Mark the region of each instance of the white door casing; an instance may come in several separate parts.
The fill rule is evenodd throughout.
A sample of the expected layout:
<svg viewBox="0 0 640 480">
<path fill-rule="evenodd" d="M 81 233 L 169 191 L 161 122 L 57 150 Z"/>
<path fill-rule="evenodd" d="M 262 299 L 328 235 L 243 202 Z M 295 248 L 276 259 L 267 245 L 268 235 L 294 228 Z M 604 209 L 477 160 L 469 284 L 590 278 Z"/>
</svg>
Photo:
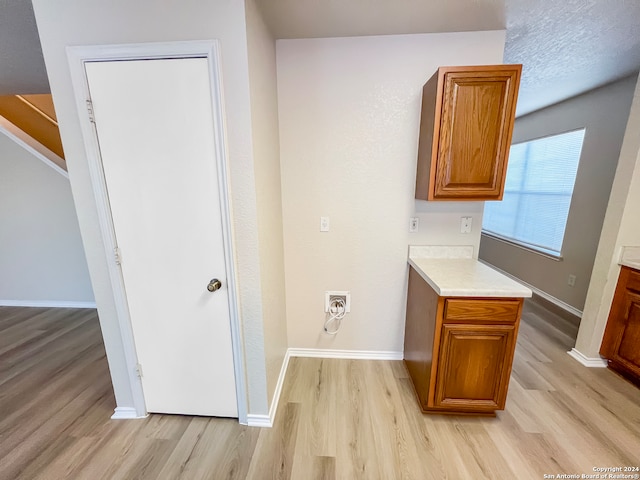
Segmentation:
<svg viewBox="0 0 640 480">
<path fill-rule="evenodd" d="M 246 422 L 246 406 L 231 247 L 224 141 L 216 48 L 209 42 L 184 42 L 170 45 L 154 44 L 134 46 L 74 47 L 68 50 L 72 71 L 82 64 L 86 73 L 83 83 L 73 74 L 74 86 L 91 93 L 97 138 L 87 138 L 91 125 L 82 124 L 99 210 L 107 254 L 118 244 L 122 261 L 122 274 L 109 265 L 114 288 L 128 367 L 134 373 L 137 362 L 141 364 L 144 399 L 134 377 L 130 378 L 139 416 L 141 399 L 146 401 L 146 411 L 157 412 L 240 417 L 241 422 Z M 222 280 L 223 288 L 215 293 L 206 291 L 207 284 L 214 276 Z M 83 114 L 82 98 L 77 94 L 78 111 Z"/>
</svg>

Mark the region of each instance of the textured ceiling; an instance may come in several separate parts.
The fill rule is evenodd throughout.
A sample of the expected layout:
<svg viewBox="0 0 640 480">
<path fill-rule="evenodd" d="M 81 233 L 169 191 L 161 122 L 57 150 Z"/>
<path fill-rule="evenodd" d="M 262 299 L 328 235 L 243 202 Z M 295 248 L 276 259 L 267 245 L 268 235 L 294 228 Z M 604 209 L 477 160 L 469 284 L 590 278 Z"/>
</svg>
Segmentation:
<svg viewBox="0 0 640 480">
<path fill-rule="evenodd" d="M 518 115 L 522 115 L 632 74 L 640 70 L 640 0 L 323 0 L 257 0 L 267 21 L 276 38 L 291 38 L 372 35 L 506 29 L 505 63 L 523 63 L 523 74 L 518 103 Z"/>
<path fill-rule="evenodd" d="M 31 0 L 0 0 L 0 94 L 12 94 L 49 93 L 49 85 L 32 6 Z"/>
<path fill-rule="evenodd" d="M 507 29 L 505 63 L 523 63 L 524 67 L 517 112 L 521 115 L 634 73 L 640 69 L 640 0 L 256 0 L 276 38 L 299 38 L 374 35 Z M 49 89 L 45 68 L 30 0 L 0 0 L 0 94 L 25 93 L 47 93 Z"/>
<path fill-rule="evenodd" d="M 505 55 L 505 63 L 523 63 L 523 74 L 518 103 L 518 114 L 524 114 L 637 72 L 640 68 L 640 0 L 506 0 L 507 33 Z"/>
</svg>

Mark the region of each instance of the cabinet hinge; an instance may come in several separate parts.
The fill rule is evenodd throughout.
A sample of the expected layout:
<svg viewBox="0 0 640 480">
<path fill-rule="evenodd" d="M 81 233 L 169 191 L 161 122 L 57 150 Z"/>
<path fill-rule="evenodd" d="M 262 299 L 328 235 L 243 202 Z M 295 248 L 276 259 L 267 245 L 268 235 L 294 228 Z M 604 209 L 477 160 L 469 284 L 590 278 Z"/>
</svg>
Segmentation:
<svg viewBox="0 0 640 480">
<path fill-rule="evenodd" d="M 119 247 L 114 247 L 114 259 L 116 264 L 119 265 L 122 263 L 122 256 Z"/>
<path fill-rule="evenodd" d="M 86 99 L 86 103 L 89 119 L 90 122 L 95 124 L 95 120 L 93 106 L 92 102 L 89 98 L 87 101 Z"/>
</svg>

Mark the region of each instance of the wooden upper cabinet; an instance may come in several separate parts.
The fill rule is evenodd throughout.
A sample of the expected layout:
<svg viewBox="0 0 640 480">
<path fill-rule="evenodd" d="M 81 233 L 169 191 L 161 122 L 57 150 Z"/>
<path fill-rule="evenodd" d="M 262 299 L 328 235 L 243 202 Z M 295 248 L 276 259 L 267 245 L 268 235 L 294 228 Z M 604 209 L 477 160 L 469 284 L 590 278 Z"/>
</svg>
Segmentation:
<svg viewBox="0 0 640 480">
<path fill-rule="evenodd" d="M 502 200 L 507 163 L 514 122 L 517 97 L 522 65 L 495 65 L 489 66 L 455 67 L 441 67 L 425 85 L 423 91 L 416 186 L 416 198 L 427 200 Z"/>
</svg>

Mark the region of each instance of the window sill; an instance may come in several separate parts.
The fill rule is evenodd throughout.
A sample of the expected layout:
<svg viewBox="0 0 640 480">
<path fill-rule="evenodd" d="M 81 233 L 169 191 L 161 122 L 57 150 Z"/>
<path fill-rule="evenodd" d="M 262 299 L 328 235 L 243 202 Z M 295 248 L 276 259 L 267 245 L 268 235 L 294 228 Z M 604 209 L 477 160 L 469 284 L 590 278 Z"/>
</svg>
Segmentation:
<svg viewBox="0 0 640 480">
<path fill-rule="evenodd" d="M 563 257 L 560 255 L 556 255 L 540 250 L 534 248 L 528 245 L 509 239 L 500 236 L 493 233 L 485 232 L 487 231 L 482 230 L 481 235 L 513 246 L 521 249 L 538 255 L 558 262 L 563 261 Z"/>
</svg>

